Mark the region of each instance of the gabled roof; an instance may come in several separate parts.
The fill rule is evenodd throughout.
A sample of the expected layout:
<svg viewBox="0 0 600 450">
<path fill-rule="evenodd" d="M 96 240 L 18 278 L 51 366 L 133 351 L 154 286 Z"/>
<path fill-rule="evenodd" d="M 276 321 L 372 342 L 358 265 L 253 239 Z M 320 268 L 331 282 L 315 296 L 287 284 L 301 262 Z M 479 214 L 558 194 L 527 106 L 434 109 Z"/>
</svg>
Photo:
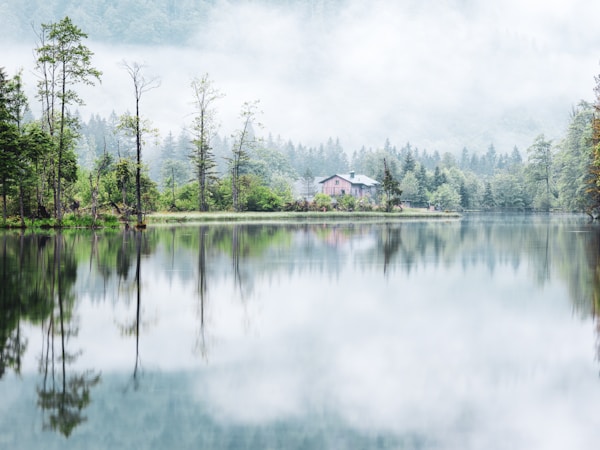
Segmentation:
<svg viewBox="0 0 600 450">
<path fill-rule="evenodd" d="M 336 174 L 325 178 L 320 181 L 320 184 L 335 177 L 341 178 L 355 185 L 363 185 L 369 187 L 376 186 L 380 184 L 379 182 L 365 175 L 361 175 L 343 174 Z"/>
</svg>

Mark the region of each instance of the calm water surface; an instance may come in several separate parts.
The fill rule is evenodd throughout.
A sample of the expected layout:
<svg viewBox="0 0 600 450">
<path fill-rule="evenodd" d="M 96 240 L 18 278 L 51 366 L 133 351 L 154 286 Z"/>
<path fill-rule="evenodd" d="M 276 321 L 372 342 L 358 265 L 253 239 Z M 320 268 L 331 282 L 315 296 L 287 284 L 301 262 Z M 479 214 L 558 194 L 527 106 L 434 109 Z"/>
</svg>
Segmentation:
<svg viewBox="0 0 600 450">
<path fill-rule="evenodd" d="M 276 449 L 595 449 L 600 445 L 598 335 L 600 296 L 600 227 L 575 216 L 467 217 L 452 221 L 375 223 L 362 222 L 187 226 L 151 228 L 144 232 L 91 231 L 38 234 L 0 233 L 0 448 L 47 449 L 71 448 Z"/>
</svg>

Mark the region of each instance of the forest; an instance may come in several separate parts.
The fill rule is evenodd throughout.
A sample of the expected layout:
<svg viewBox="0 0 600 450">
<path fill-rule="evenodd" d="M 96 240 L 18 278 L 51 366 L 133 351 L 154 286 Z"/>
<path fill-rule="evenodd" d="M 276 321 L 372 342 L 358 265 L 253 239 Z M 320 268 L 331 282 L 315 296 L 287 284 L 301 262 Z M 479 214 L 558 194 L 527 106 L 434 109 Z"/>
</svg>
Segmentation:
<svg viewBox="0 0 600 450">
<path fill-rule="evenodd" d="M 21 73 L 10 74 L 0 68 L 0 190 L 3 225 L 26 227 L 30 219 L 43 220 L 54 226 L 68 225 L 70 220 L 94 226 L 100 222 L 116 224 L 118 217 L 136 216 L 140 225 L 145 214 L 158 211 L 271 211 L 339 208 L 349 210 L 378 210 L 389 201 L 384 191 L 365 203 L 348 195 L 334 199 L 316 192 L 316 178 L 353 172 L 373 178 L 383 184 L 393 182 L 400 200 L 414 207 L 430 206 L 453 211 L 485 210 L 586 212 L 595 218 L 600 201 L 599 173 L 600 167 L 598 118 L 600 79 L 594 103 L 582 100 L 572 109 L 569 122 L 560 139 L 552 140 L 540 134 L 524 149 L 496 149 L 492 141 L 486 150 L 463 148 L 455 153 L 422 149 L 412 143 L 393 143 L 387 140 L 379 147 L 344 148 L 336 136 L 317 146 L 308 146 L 271 134 L 260 126 L 260 100 L 241 104 L 238 128 L 229 136 L 222 135 L 218 127 L 219 100 L 223 95 L 209 74 L 198 74 L 187 87 L 194 106 L 193 117 L 178 130 L 161 136 L 152 123 L 152 111 L 140 110 L 140 100 L 148 91 L 161 88 L 159 80 L 146 76 L 143 63 L 122 63 L 132 90 L 131 112 L 82 118 L 77 108 L 83 101 L 78 87 L 100 83 L 103 74 L 93 64 L 93 51 L 85 44 L 88 36 L 70 17 L 42 25 L 36 31 L 38 43 L 33 50 L 38 78 L 36 98 L 26 98 Z M 34 117 L 33 110 L 42 110 L 41 117 Z"/>
</svg>

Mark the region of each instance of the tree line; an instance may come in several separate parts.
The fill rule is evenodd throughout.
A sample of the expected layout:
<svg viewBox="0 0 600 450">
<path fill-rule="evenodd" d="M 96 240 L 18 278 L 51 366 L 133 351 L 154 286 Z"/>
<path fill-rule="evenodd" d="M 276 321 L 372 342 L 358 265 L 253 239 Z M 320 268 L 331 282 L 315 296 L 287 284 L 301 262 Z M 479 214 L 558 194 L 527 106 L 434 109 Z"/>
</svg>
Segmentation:
<svg viewBox="0 0 600 450">
<path fill-rule="evenodd" d="M 0 189 L 3 222 L 25 226 L 27 218 L 48 219 L 61 226 L 64 213 L 84 213 L 94 226 L 104 213 L 114 212 L 127 218 L 133 214 L 138 225 L 143 226 L 145 213 L 158 210 L 192 210 L 271 211 L 297 208 L 316 193 L 297 188 L 303 181 L 351 171 L 366 175 L 390 187 L 369 202 L 356 203 L 353 199 L 337 199 L 337 204 L 347 208 L 390 208 L 390 192 L 411 206 L 422 207 L 433 205 L 446 210 L 527 210 L 587 212 L 594 216 L 600 203 L 598 182 L 600 175 L 600 126 L 598 122 L 600 92 L 597 86 L 595 103 L 582 101 L 573 108 L 568 126 L 561 140 L 552 141 L 543 135 L 536 137 L 524 154 L 516 147 L 506 152 L 497 151 L 492 143 L 484 153 L 463 148 L 459 155 L 421 150 L 408 142 L 399 149 L 387 140 L 382 147 L 346 151 L 336 137 L 313 147 L 271 136 L 260 138 L 260 101 L 243 102 L 240 110 L 239 128 L 226 138 L 218 130 L 218 101 L 224 96 L 207 73 L 193 78 L 188 87 L 194 108 L 191 123 L 185 124 L 177 137 L 171 131 L 162 139 L 140 109 L 140 100 L 147 91 L 160 88 L 160 80 L 146 76 L 145 67 L 135 62 L 123 62 L 124 75 L 132 82 L 132 113 L 112 114 L 106 119 L 94 114 L 85 122 L 76 110 L 83 101 L 76 88 L 82 84 L 92 85 L 100 81 L 102 73 L 92 65 L 93 52 L 84 44 L 87 36 L 68 16 L 60 21 L 42 25 L 37 32 L 37 45 L 34 51 L 38 79 L 36 99 L 42 108 L 41 118 L 32 118 L 20 73 L 10 77 L 0 68 Z M 151 160 L 145 155 L 153 141 L 157 150 Z"/>
</svg>

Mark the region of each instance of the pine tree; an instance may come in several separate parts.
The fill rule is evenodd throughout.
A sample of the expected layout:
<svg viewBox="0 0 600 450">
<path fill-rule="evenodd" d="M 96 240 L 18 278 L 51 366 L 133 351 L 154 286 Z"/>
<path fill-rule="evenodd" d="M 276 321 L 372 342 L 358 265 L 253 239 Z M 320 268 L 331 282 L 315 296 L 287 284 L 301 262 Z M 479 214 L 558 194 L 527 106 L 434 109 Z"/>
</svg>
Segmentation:
<svg viewBox="0 0 600 450">
<path fill-rule="evenodd" d="M 486 182 L 485 184 L 485 188 L 483 197 L 482 201 L 482 205 L 484 209 L 493 209 L 496 205 L 490 182 Z"/>
<path fill-rule="evenodd" d="M 388 166 L 386 159 L 384 157 L 383 161 L 384 165 L 384 174 L 382 184 L 382 188 L 384 193 L 385 199 L 385 204 L 386 212 L 391 212 L 394 206 L 400 204 L 400 198 L 402 191 L 400 188 L 400 184 L 393 176 Z"/>
</svg>

